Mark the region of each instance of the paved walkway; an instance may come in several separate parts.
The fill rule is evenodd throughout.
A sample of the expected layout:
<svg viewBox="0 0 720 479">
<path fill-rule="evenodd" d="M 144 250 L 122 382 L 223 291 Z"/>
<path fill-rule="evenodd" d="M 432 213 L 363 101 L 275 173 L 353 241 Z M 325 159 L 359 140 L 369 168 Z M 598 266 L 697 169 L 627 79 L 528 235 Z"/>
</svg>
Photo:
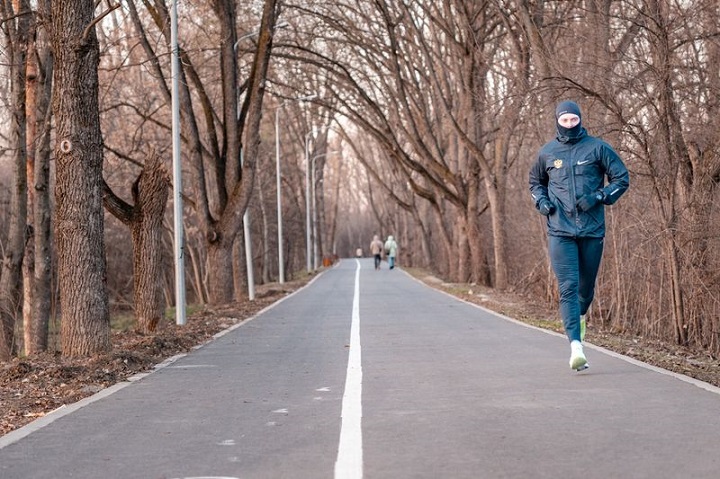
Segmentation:
<svg viewBox="0 0 720 479">
<path fill-rule="evenodd" d="M 351 259 L 323 273 L 313 283 L 207 345 L 134 382 L 120 385 L 0 438 L 0 479 L 67 478 L 141 479 L 200 478 L 554 478 L 570 479 L 613 478 L 720 478 L 720 395 L 717 388 L 653 368 L 592 346 L 585 348 L 592 369 L 578 375 L 567 367 L 568 344 L 563 336 L 529 327 L 451 297 L 419 283 L 399 269 L 375 271 L 371 259 Z"/>
</svg>

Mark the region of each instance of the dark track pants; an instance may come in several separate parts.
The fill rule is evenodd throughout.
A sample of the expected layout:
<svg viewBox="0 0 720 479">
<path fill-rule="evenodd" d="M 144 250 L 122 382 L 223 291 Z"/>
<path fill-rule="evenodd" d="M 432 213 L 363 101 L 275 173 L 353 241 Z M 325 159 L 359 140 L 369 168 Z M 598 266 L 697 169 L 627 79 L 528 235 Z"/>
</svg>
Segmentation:
<svg viewBox="0 0 720 479">
<path fill-rule="evenodd" d="M 589 308 L 594 296 L 595 283 L 602 257 L 604 238 L 581 238 L 554 236 L 548 236 L 550 260 L 558 282 L 560 312 L 567 337 L 571 341 L 580 339 L 580 315 L 585 314 Z"/>
</svg>

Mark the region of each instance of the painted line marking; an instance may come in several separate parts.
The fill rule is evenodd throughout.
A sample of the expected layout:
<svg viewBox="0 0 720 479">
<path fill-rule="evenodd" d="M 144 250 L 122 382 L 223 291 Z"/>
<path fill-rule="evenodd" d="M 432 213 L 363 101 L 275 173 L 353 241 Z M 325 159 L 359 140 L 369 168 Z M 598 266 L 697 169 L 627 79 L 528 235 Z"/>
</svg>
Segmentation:
<svg viewBox="0 0 720 479">
<path fill-rule="evenodd" d="M 227 476 L 191 476 L 193 477 L 175 478 L 176 479 L 239 479 L 239 478 L 232 476 L 233 477 Z"/>
<path fill-rule="evenodd" d="M 208 364 L 182 364 L 180 365 L 175 365 L 169 366 L 166 368 L 171 369 L 183 369 L 204 368 L 213 368 L 217 367 L 216 365 Z"/>
<path fill-rule="evenodd" d="M 349 353 L 345 389 L 342 402 L 341 425 L 340 439 L 334 473 L 335 479 L 361 479 L 363 475 L 362 422 L 362 372 L 360 334 L 359 296 L 360 261 L 356 260 L 357 265 L 355 279 Z"/>
</svg>

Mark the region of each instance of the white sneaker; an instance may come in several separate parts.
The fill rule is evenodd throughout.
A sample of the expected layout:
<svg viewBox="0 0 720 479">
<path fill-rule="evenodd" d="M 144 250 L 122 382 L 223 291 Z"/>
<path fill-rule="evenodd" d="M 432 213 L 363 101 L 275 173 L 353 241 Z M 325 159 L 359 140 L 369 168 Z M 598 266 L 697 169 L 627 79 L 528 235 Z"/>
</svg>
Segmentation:
<svg viewBox="0 0 720 479">
<path fill-rule="evenodd" d="M 569 362 L 570 368 L 577 371 L 581 371 L 588 368 L 588 363 L 583 351 L 582 343 L 576 340 L 571 342 L 571 356 Z"/>
</svg>

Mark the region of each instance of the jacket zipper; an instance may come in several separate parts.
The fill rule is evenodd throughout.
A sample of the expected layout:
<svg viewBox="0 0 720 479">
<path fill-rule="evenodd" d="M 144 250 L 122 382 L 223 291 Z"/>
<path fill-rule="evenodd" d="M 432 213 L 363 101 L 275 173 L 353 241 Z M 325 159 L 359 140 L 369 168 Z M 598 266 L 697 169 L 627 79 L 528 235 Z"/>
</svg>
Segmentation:
<svg viewBox="0 0 720 479">
<path fill-rule="evenodd" d="M 570 154 L 570 164 L 571 190 L 571 197 L 570 199 L 573 203 L 574 218 L 574 222 L 575 236 L 577 237 L 579 233 L 579 211 L 577 206 L 576 195 L 576 185 L 574 169 L 574 165 L 575 159 L 574 155 Z M 572 154 L 572 149 L 568 147 L 568 152 Z"/>
</svg>

